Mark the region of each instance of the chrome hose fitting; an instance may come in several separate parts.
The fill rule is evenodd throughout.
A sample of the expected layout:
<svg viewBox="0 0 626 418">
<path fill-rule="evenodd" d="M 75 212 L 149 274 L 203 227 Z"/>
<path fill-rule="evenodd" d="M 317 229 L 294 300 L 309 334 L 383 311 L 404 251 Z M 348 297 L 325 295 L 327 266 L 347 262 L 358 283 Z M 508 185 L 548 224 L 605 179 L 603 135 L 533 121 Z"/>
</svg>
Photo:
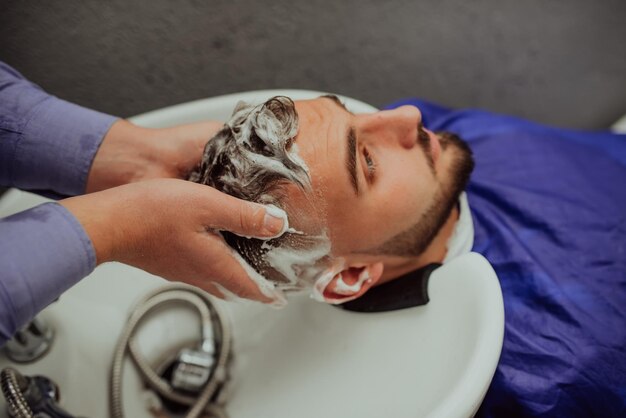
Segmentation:
<svg viewBox="0 0 626 418">
<path fill-rule="evenodd" d="M 4 396 L 7 402 L 7 413 L 10 418 L 74 418 L 74 416 L 68 413 L 58 405 L 59 399 L 59 390 L 57 385 L 51 380 L 44 376 L 37 376 L 27 377 L 22 375 L 14 369 L 10 368 L 5 368 L 0 373 L 0 385 Z"/>
<path fill-rule="evenodd" d="M 10 418 L 33 418 L 34 415 L 22 393 L 28 389 L 28 380 L 18 372 L 11 368 L 5 368 L 0 373 L 0 387 L 7 402 L 7 412 Z"/>
<path fill-rule="evenodd" d="M 17 363 L 29 363 L 37 360 L 45 355 L 49 350 L 52 345 L 55 334 L 53 328 L 44 321 L 38 317 L 16 333 L 12 339 L 8 341 L 2 349 L 8 358 Z"/>
</svg>

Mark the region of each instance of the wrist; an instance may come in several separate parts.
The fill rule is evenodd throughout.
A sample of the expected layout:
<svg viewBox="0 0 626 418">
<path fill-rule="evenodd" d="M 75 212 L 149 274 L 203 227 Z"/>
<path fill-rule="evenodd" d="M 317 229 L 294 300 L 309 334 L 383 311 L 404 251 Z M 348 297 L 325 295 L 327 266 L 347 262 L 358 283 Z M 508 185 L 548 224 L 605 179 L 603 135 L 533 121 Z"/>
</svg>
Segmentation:
<svg viewBox="0 0 626 418">
<path fill-rule="evenodd" d="M 222 126 L 221 122 L 209 121 L 158 129 L 146 128 L 137 126 L 126 120 L 118 120 L 104 138 L 91 166 L 87 182 L 86 192 L 90 193 L 138 181 L 161 178 L 185 179 L 201 160 L 205 144 Z"/>
<path fill-rule="evenodd" d="M 141 195 L 136 200 L 122 188 L 113 189 L 62 200 L 58 202 L 67 209 L 79 222 L 92 242 L 96 256 L 96 265 L 111 261 L 123 261 L 136 246 L 137 240 L 143 239 L 137 235 L 142 230 L 139 226 L 141 220 L 141 210 L 138 203 L 142 201 Z"/>
<path fill-rule="evenodd" d="M 118 120 L 113 125 L 104 138 L 94 158 L 88 176 L 86 188 L 86 193 L 92 193 L 140 180 L 144 177 L 145 173 L 150 167 L 150 162 L 153 158 L 153 148 L 150 139 L 153 129 L 140 127 L 126 120 Z"/>
<path fill-rule="evenodd" d="M 62 200 L 58 202 L 73 215 L 78 221 L 91 241 L 96 257 L 96 266 L 110 260 L 110 254 L 111 250 L 110 246 L 111 240 L 105 228 L 106 221 L 102 219 L 102 214 L 96 212 L 92 206 L 83 196 L 79 196 Z"/>
</svg>

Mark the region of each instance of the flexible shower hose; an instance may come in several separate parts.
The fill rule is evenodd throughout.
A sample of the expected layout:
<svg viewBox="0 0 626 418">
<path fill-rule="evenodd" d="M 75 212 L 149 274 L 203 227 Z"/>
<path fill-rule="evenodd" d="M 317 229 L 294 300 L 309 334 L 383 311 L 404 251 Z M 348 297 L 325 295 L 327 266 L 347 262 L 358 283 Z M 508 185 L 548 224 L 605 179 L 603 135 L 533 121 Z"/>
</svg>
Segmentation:
<svg viewBox="0 0 626 418">
<path fill-rule="evenodd" d="M 23 387 L 28 385 L 23 382 L 19 382 L 25 378 L 12 368 L 6 368 L 0 372 L 0 387 L 8 405 L 8 409 L 15 418 L 33 418 L 33 413 L 23 395 Z"/>
<path fill-rule="evenodd" d="M 232 334 L 227 322 L 223 320 L 223 316 L 210 299 L 208 294 L 194 287 L 182 284 L 171 284 L 150 293 L 141 301 L 131 315 L 115 349 L 110 378 L 110 415 L 114 418 L 123 418 L 122 387 L 122 374 L 125 355 L 127 350 L 139 371 L 150 387 L 167 399 L 182 404 L 191 406 L 185 418 L 197 418 L 203 413 L 208 413 L 217 418 L 225 418 L 227 414 L 220 408 L 208 404 L 227 375 L 226 369 L 231 348 Z M 190 304 L 197 309 L 201 317 L 203 339 L 212 338 L 213 323 L 211 319 L 213 315 L 219 325 L 221 335 L 217 361 L 209 380 L 198 397 L 187 396 L 177 392 L 169 383 L 158 375 L 140 354 L 133 337 L 137 328 L 149 312 L 156 307 L 174 301 L 182 301 Z"/>
</svg>

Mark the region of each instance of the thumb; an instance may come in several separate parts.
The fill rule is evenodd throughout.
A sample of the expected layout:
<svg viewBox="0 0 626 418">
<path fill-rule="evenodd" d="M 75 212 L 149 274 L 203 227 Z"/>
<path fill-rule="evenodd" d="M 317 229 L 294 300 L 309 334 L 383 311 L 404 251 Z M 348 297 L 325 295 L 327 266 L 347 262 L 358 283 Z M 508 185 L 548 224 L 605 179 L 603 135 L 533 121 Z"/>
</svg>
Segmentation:
<svg viewBox="0 0 626 418">
<path fill-rule="evenodd" d="M 282 235 L 289 228 L 288 218 L 285 211 L 273 205 L 266 205 L 245 201 L 226 194 L 211 188 L 212 197 L 211 202 L 212 209 L 207 213 L 206 224 L 215 229 L 222 230 L 226 230 L 241 236 L 265 239 L 275 238 Z M 208 186 L 200 186 L 205 188 Z"/>
<path fill-rule="evenodd" d="M 250 202 L 245 202 L 240 206 L 239 219 L 239 223 L 235 229 L 231 229 L 231 232 L 241 236 L 267 239 L 276 238 L 282 235 L 289 227 L 288 217 L 285 211 L 274 205 L 263 205 Z"/>
</svg>

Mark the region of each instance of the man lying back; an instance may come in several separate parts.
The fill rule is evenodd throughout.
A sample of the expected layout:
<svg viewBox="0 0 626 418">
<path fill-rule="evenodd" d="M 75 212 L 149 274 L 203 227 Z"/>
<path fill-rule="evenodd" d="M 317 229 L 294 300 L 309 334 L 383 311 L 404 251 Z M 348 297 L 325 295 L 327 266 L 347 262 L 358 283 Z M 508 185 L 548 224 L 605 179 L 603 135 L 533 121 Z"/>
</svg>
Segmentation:
<svg viewBox="0 0 626 418">
<path fill-rule="evenodd" d="M 424 128 L 418 108 L 411 105 L 369 114 L 353 114 L 333 95 L 314 99 L 294 102 L 286 97 L 275 97 L 258 106 L 240 103 L 222 130 L 207 143 L 201 165 L 190 175 L 190 180 L 209 185 L 239 198 L 276 206 L 288 212 L 290 227 L 280 238 L 266 241 L 224 233 L 225 239 L 254 270 L 284 291 L 311 288 L 316 299 L 338 304 L 359 297 L 372 287 L 434 262 L 443 262 L 459 218 L 459 198 L 466 185 L 474 165 L 470 148 L 455 135 L 448 133 L 436 134 Z"/>
<path fill-rule="evenodd" d="M 252 265 L 281 288 L 314 287 L 315 295 L 333 303 L 360 296 L 373 286 L 392 280 L 427 263 L 444 261 L 471 249 L 485 256 L 496 272 L 502 289 L 506 318 L 504 340 L 499 365 L 477 418 L 534 416 L 549 417 L 624 417 L 626 377 L 626 211 L 626 136 L 605 132 L 582 132 L 543 126 L 516 118 L 477 110 L 452 110 L 414 98 L 399 102 L 393 110 L 361 115 L 350 114 L 331 96 L 313 100 L 292 103 L 281 97 L 257 108 L 242 106 L 216 139 L 239 138 L 243 154 L 253 151 L 263 157 L 248 156 L 254 167 L 266 167 L 264 184 L 272 185 L 257 195 L 244 197 L 275 204 L 287 211 L 293 229 L 274 242 L 253 241 L 231 235 L 226 238 Z M 225 190 L 230 175 L 243 180 L 245 171 L 223 155 L 221 172 L 195 178 Z M 282 130 L 284 153 L 275 154 L 274 137 L 265 134 Z M 421 127 L 422 117 L 426 126 L 436 131 L 460 132 L 473 154 L 453 134 L 435 134 Z M 222 149 L 209 142 L 206 154 L 218 153 Z M 197 175 L 207 173 L 206 158 Z M 269 175 L 269 166 L 281 175 Z"/>
</svg>

